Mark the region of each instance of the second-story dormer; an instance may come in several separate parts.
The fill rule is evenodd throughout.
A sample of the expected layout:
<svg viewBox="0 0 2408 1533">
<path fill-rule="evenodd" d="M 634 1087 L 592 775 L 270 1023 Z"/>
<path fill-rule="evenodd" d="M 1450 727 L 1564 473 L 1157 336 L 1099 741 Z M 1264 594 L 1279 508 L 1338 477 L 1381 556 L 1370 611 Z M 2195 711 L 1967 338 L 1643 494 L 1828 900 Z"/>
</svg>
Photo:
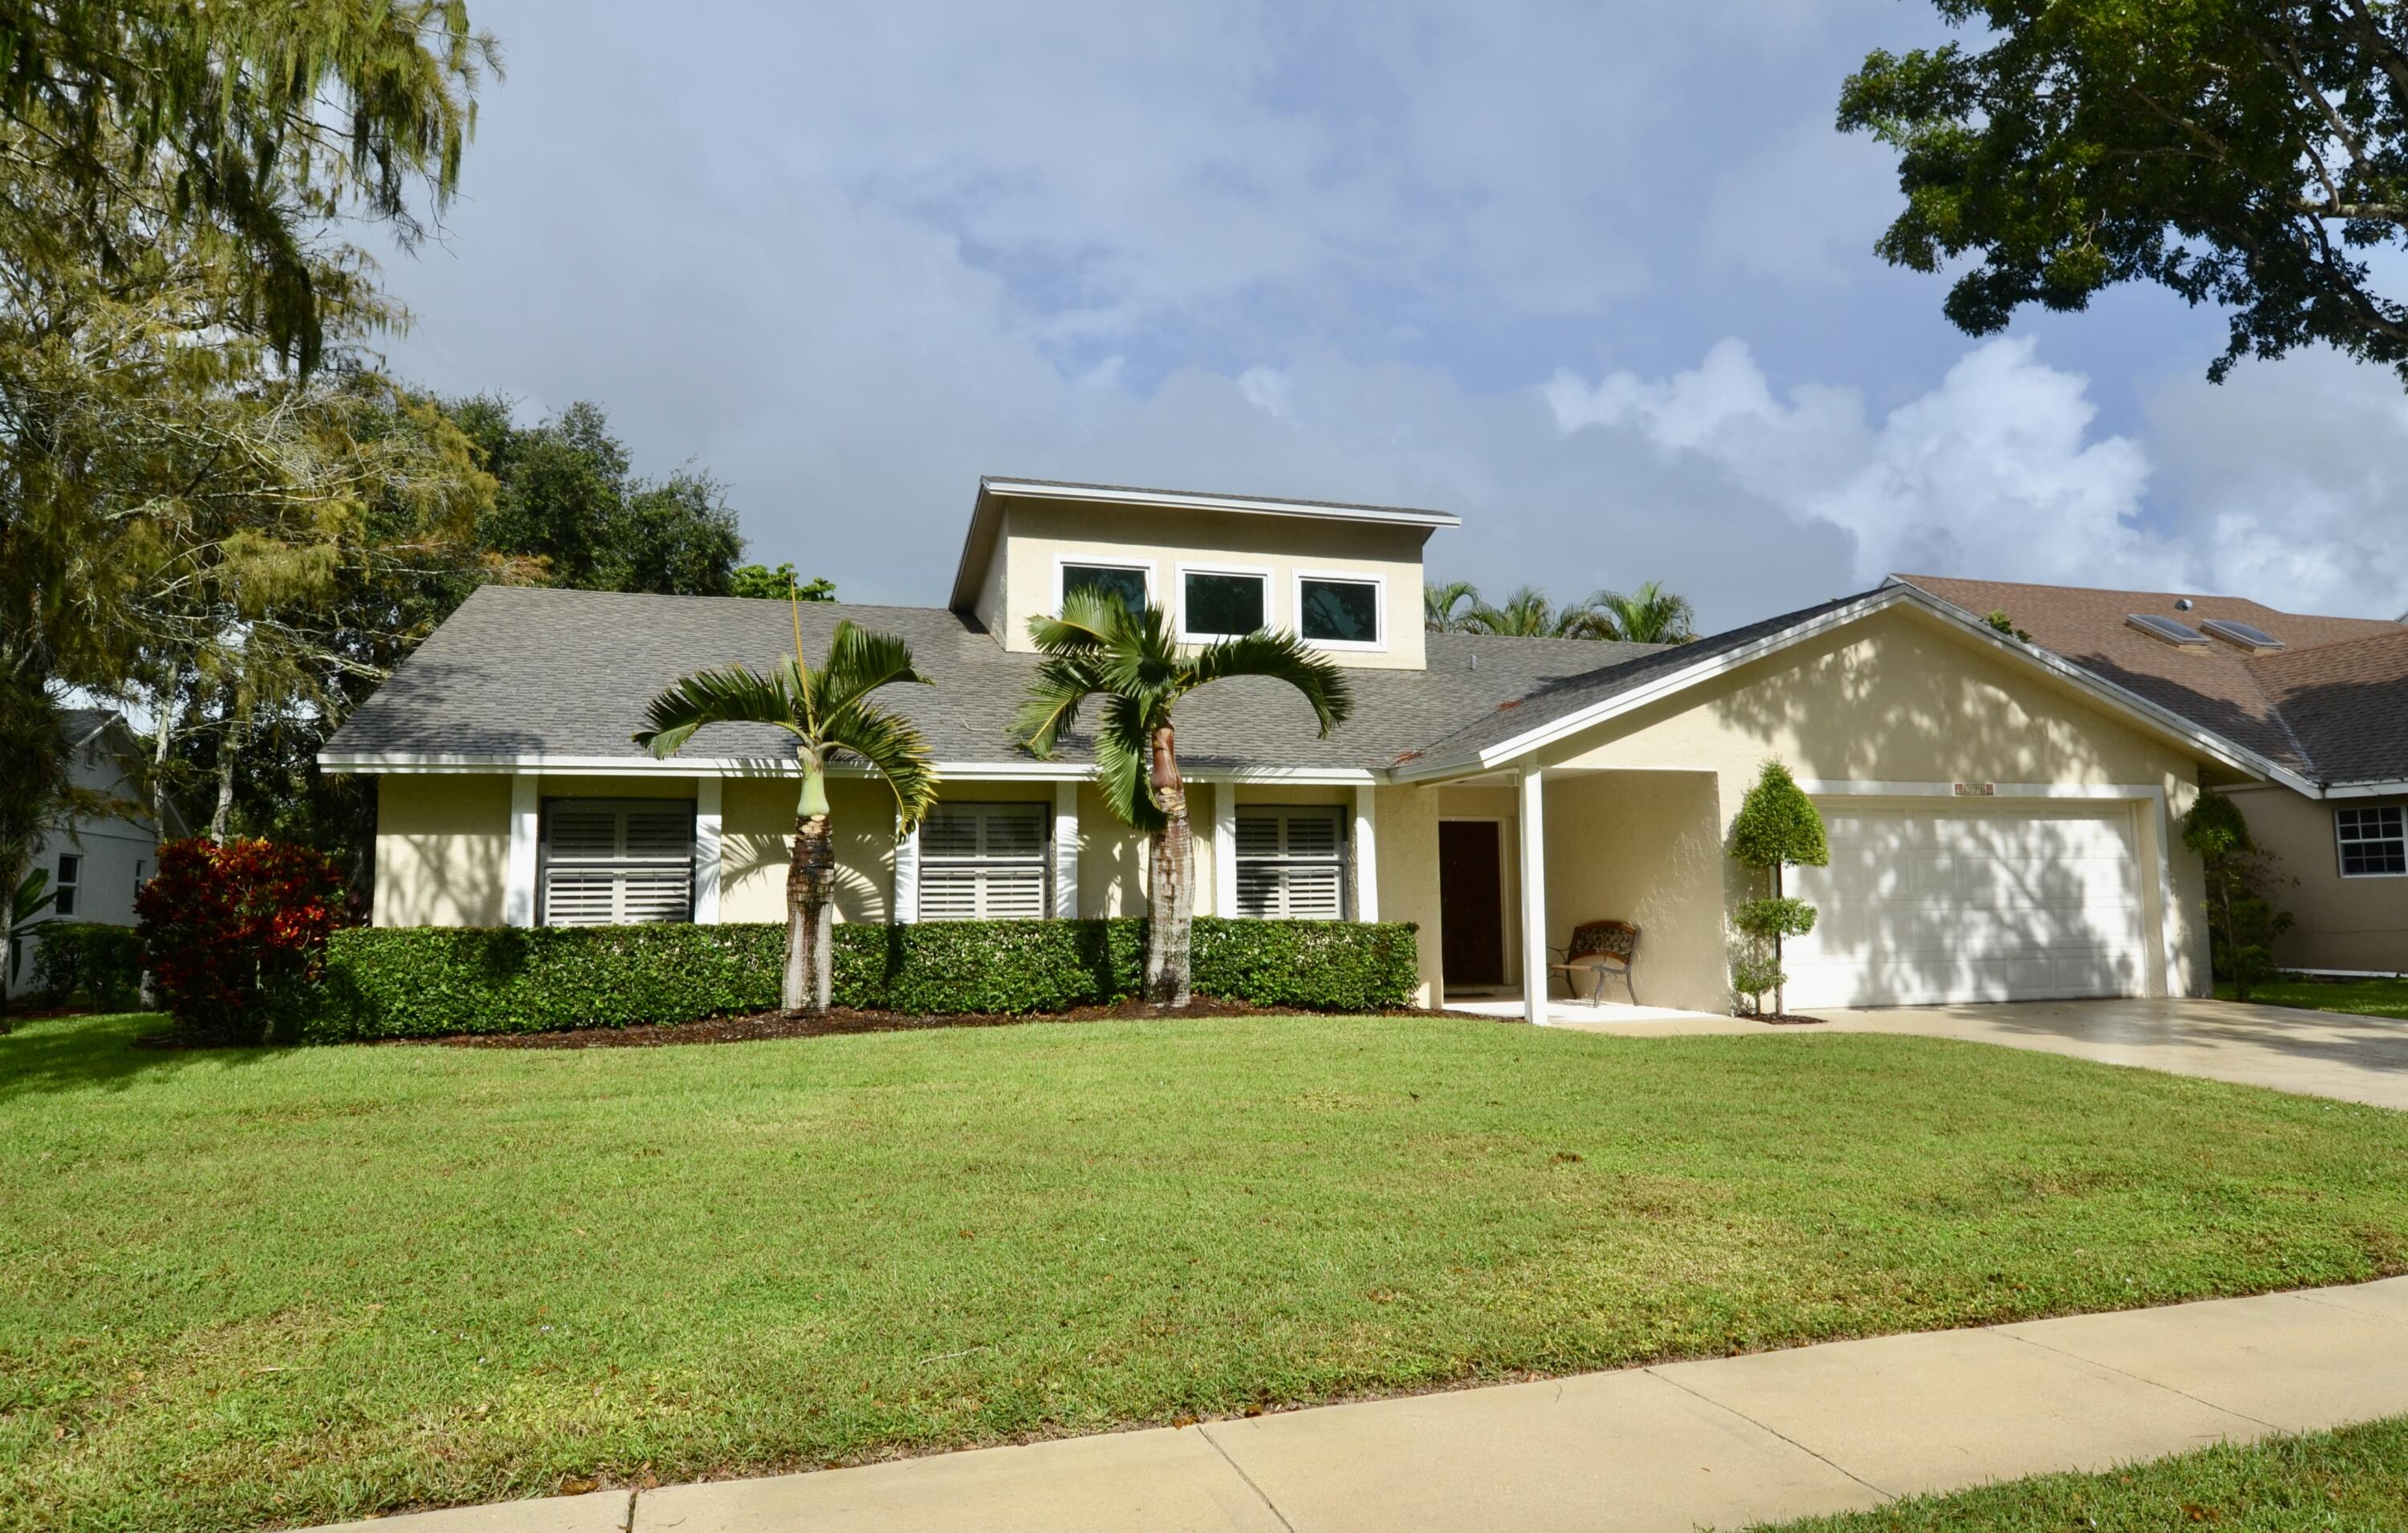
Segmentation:
<svg viewBox="0 0 2408 1533">
<path fill-rule="evenodd" d="M 992 478 L 982 478 L 949 606 L 976 619 L 1010 651 L 1030 652 L 1027 619 L 1058 611 L 1066 592 L 1092 586 L 1162 606 L 1185 641 L 1199 643 L 1260 628 L 1292 630 L 1340 665 L 1423 669 L 1423 547 L 1432 531 L 1460 524 L 1453 514 L 1432 510 Z"/>
</svg>

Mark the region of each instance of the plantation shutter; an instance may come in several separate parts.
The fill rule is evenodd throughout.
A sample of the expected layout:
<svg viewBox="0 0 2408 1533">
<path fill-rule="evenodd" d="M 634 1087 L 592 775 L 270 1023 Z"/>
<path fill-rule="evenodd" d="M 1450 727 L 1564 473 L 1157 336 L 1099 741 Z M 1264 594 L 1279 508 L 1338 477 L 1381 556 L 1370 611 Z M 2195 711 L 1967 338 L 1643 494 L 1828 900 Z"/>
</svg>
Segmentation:
<svg viewBox="0 0 2408 1533">
<path fill-rule="evenodd" d="M 578 799 L 552 799 L 544 809 L 543 923 L 563 925 L 628 924 L 689 921 L 693 911 L 695 813 L 693 802 L 678 800 Z"/>
<path fill-rule="evenodd" d="M 921 921 L 1039 919 L 1047 915 L 1047 871 L 1050 822 L 1049 806 L 1034 803 L 961 803 L 940 806 L 923 822 L 919 835 L 918 916 Z"/>
<path fill-rule="evenodd" d="M 1236 837 L 1237 914 L 1251 918 L 1343 920 L 1345 915 L 1345 841 L 1341 810 L 1335 807 L 1240 806 L 1237 811 Z"/>
</svg>

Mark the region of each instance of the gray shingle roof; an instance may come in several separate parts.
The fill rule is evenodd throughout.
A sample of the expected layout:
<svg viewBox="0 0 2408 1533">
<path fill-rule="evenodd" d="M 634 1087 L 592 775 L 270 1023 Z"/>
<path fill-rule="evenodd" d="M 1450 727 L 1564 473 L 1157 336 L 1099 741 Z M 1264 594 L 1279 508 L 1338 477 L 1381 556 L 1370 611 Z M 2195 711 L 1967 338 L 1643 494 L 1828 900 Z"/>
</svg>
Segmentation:
<svg viewBox="0 0 2408 1533">
<path fill-rule="evenodd" d="M 1449 771 L 1477 766 L 1482 752 L 1639 687 L 1670 673 L 1727 653 L 1865 598 L 1870 593 L 1839 598 L 1688 644 L 1675 647 L 1623 646 L 1642 652 L 1602 667 L 1545 680 L 1504 709 L 1495 707 L 1419 750 L 1406 765 L 1417 773 Z"/>
<path fill-rule="evenodd" d="M 674 679 L 708 666 L 742 663 L 764 668 L 793 649 L 790 607 L 776 601 L 666 596 L 536 588 L 480 588 L 347 721 L 326 748 L 330 765 L 391 753 L 489 756 L 543 755 L 644 759 L 630 738 L 650 698 Z M 1241 679 L 1204 688 L 1182 704 L 1179 715 L 1182 762 L 1200 773 L 1244 768 L 1372 769 L 1469 729 L 1517 698 L 1561 695 L 1567 687 L 1663 653 L 1659 646 L 1428 634 L 1426 670 L 1349 669 L 1355 712 L 1329 740 L 1316 739 L 1311 709 L 1294 691 L 1269 680 Z M 1037 656 L 1005 652 L 996 638 L 945 609 L 805 603 L 800 609 L 806 652 L 819 654 L 839 618 L 902 636 L 934 687 L 890 687 L 881 697 L 919 725 L 939 762 L 999 763 L 1027 759 L 1007 742 L 1005 729 L 1035 670 Z M 724 724 L 699 733 L 688 754 L 783 758 L 791 749 L 781 731 Z M 1070 741 L 1062 757 L 1085 760 L 1082 743 Z"/>
</svg>

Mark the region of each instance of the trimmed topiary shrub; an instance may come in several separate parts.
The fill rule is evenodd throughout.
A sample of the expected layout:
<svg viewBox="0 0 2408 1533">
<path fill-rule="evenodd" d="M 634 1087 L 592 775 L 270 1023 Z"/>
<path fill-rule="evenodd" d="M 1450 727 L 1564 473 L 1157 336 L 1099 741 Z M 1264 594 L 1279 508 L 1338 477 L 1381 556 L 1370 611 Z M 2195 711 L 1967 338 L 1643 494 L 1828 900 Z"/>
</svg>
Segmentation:
<svg viewBox="0 0 2408 1533">
<path fill-rule="evenodd" d="M 607 927 L 483 928 L 354 928 L 333 935 L 324 977 L 303 1036 L 319 1040 L 523 1032 L 679 1023 L 776 1008 L 785 943 L 782 924 L 664 924 Z M 1038 1013 L 1128 999 L 1141 990 L 1146 923 L 1130 918 L 1108 920 L 925 923 L 907 925 L 841 924 L 834 927 L 833 1004 L 941 1015 L 969 1012 Z M 1225 999 L 1320 1011 L 1370 1011 L 1410 1003 L 1418 982 L 1415 928 L 1410 924 L 1198 919 L 1195 927 L 1196 990 Z"/>
<path fill-rule="evenodd" d="M 34 967 L 36 993 L 50 1005 L 69 1005 L 79 996 L 99 1010 L 126 1010 L 139 1003 L 142 970 L 142 942 L 135 927 L 88 923 L 53 921 L 40 925 Z"/>
</svg>

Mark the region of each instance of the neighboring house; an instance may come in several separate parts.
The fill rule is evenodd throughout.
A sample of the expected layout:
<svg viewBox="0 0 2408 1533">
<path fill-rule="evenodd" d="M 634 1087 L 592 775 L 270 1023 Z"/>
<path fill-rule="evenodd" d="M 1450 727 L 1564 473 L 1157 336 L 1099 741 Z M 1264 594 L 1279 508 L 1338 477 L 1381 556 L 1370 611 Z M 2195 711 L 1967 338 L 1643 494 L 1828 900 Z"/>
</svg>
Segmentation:
<svg viewBox="0 0 2408 1533">
<path fill-rule="evenodd" d="M 122 765 L 138 745 L 119 713 L 103 709 L 70 709 L 64 719 L 73 752 L 72 777 L 77 786 L 119 802 L 129 812 L 73 820 L 48 835 L 31 866 L 48 871 L 57 898 L 47 920 L 129 925 L 135 923 L 134 897 L 136 887 L 155 870 L 160 834 L 135 808 L 140 796 Z M 31 987 L 36 970 L 38 927 L 9 986 L 11 995 Z"/>
<path fill-rule="evenodd" d="M 1294 629 L 1352 672 L 1354 718 L 1323 741 L 1301 697 L 1268 681 L 1217 683 L 1182 703 L 1178 729 L 1197 824 L 1200 913 L 1417 922 L 1426 997 L 1512 996 L 1541 1019 L 1546 953 L 1585 919 L 1638 923 L 1637 993 L 1650 1004 L 1727 1010 L 1727 910 L 1753 887 L 1724 850 L 1728 823 L 1765 757 L 1783 757 L 1824 809 L 1833 862 L 1789 883 L 1823 910 L 1815 934 L 1790 943 L 1791 1005 L 2206 992 L 2201 870 L 2172 838 L 2201 779 L 2258 781 L 2262 767 L 2191 721 L 1900 584 L 1855 595 L 1679 648 L 1425 633 L 1421 619 L 1424 543 L 1458 519 L 1426 510 L 983 479 L 946 608 L 803 605 L 803 644 L 816 657 L 839 617 L 902 635 L 934 685 L 881 694 L 924 730 L 944 779 L 940 807 L 898 846 L 887 790 L 860 778 L 833 785 L 844 921 L 1142 914 L 1144 842 L 1107 812 L 1076 740 L 1058 761 L 1038 762 L 1007 743 L 1006 727 L 1038 664 L 1024 627 L 1081 584 L 1153 598 L 1196 640 L 1259 625 Z M 629 742 L 652 695 L 684 672 L 737 661 L 766 667 L 793 645 L 789 609 L 775 602 L 486 587 L 463 605 L 326 745 L 322 766 L 380 778 L 374 919 L 380 925 L 781 920 L 795 795 L 791 752 L 774 729 L 716 725 L 666 762 Z"/>
<path fill-rule="evenodd" d="M 2279 963 L 2309 970 L 2393 973 L 2408 970 L 2408 623 L 2295 614 L 2234 597 L 2000 583 L 1910 575 L 1896 577 L 1977 616 L 2003 610 L 2036 644 L 2188 720 L 2253 757 L 2264 781 L 2231 786 L 2256 837 L 2295 883 L 2272 892 L 2297 922 L 2275 948 Z"/>
</svg>

